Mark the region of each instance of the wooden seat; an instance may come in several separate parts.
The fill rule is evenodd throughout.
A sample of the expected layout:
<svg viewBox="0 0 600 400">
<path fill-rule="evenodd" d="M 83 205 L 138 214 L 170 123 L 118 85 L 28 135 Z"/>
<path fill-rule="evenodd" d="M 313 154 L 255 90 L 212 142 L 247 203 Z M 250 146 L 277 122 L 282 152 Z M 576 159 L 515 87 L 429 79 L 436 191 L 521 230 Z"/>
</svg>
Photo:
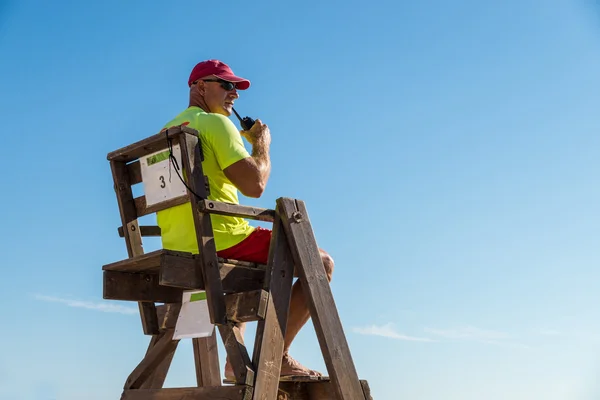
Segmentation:
<svg viewBox="0 0 600 400">
<path fill-rule="evenodd" d="M 244 399 L 278 400 L 311 399 L 367 400 L 371 397 L 367 381 L 359 381 L 334 303 L 304 203 L 297 199 L 279 198 L 273 210 L 222 203 L 210 200 L 208 182 L 202 171 L 202 154 L 197 131 L 181 125 L 175 127 L 108 154 L 122 223 L 118 230 L 127 247 L 129 257 L 103 266 L 103 297 L 107 299 L 138 302 L 143 332 L 151 337 L 147 353 L 125 382 L 121 400 Z M 179 340 L 172 339 L 185 290 L 205 290 L 211 322 L 217 327 L 235 375 L 233 385 L 222 385 L 215 331 L 211 336 L 193 339 L 197 386 L 193 388 L 162 388 Z M 295 265 L 308 298 L 311 315 L 330 377 L 318 378 L 279 378 L 292 284 Z M 273 223 L 273 230 L 268 265 L 220 258 L 216 254 L 210 214 L 229 215 Z M 146 236 L 160 236 L 159 226 L 139 226 L 138 218 L 187 202 L 191 205 L 199 252 L 195 254 L 165 249 L 144 253 L 142 239 Z M 171 161 L 173 145 L 180 149 L 182 158 L 176 162 L 182 169 L 173 171 L 174 179 L 182 179 L 187 187 L 186 193 L 157 202 L 147 201 L 145 194 L 134 198 L 132 187 L 144 182 L 141 158 L 167 150 Z M 251 360 L 236 323 L 258 321 L 253 356 Z"/>
</svg>

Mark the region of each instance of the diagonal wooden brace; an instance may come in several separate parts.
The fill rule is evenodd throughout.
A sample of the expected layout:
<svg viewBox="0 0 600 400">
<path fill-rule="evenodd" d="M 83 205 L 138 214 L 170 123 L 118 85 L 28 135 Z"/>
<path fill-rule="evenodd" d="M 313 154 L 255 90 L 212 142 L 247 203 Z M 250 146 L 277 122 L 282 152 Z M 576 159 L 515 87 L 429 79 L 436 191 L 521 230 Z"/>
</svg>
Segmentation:
<svg viewBox="0 0 600 400">
<path fill-rule="evenodd" d="M 148 351 L 145 357 L 129 376 L 124 386 L 124 390 L 133 389 L 139 389 L 149 379 L 164 360 L 174 352 L 180 340 L 173 340 L 174 330 L 170 329 L 159 334 L 159 337 L 155 344 Z"/>
<path fill-rule="evenodd" d="M 308 300 L 308 304 L 311 316 L 327 368 L 338 400 L 364 400 L 365 398 L 349 349 L 326 274 L 304 202 L 288 198 L 278 198 L 276 204 L 281 211 L 281 216 L 288 241 L 303 288 Z"/>
</svg>

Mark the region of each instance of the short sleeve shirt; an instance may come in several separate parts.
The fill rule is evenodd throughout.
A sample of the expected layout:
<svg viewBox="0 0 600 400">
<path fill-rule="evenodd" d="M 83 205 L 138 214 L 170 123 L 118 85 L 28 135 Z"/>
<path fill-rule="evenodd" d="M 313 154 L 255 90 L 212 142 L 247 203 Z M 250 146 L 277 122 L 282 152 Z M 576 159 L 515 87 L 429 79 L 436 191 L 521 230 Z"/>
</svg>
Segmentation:
<svg viewBox="0 0 600 400">
<path fill-rule="evenodd" d="M 225 116 L 219 114 L 207 113 L 198 107 L 189 107 L 164 126 L 168 128 L 173 126 L 186 125 L 198 131 L 204 157 L 202 164 L 203 172 L 208 178 L 210 193 L 208 198 L 217 201 L 235 204 L 239 204 L 238 191 L 225 175 L 223 170 L 238 161 L 250 156 L 243 143 L 241 135 L 231 120 Z M 167 249 L 190 252 L 197 254 L 198 249 L 190 202 L 157 212 L 157 222 L 160 228 L 163 248 Z M 241 218 L 211 214 L 214 238 L 217 251 L 229 248 L 239 243 L 250 235 L 254 229 L 245 219 Z"/>
</svg>

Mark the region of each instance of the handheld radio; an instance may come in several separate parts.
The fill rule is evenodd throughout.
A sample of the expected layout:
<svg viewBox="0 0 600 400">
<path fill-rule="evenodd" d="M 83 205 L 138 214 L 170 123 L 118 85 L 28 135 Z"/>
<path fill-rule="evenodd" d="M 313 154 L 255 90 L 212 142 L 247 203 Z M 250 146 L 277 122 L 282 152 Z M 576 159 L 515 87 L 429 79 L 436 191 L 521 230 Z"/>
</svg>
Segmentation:
<svg viewBox="0 0 600 400">
<path fill-rule="evenodd" d="M 243 130 L 250 130 L 253 125 L 254 125 L 255 121 L 255 120 L 250 117 L 246 116 L 247 117 L 241 118 L 240 116 L 234 108 L 233 107 L 233 111 L 239 120 L 241 126 Z"/>
</svg>

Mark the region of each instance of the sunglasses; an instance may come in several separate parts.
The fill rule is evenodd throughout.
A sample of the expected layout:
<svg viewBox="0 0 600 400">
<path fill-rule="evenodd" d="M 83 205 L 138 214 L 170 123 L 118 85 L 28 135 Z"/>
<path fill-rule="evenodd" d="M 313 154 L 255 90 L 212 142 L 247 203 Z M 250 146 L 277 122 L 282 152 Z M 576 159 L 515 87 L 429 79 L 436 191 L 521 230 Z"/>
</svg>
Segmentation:
<svg viewBox="0 0 600 400">
<path fill-rule="evenodd" d="M 220 83 L 220 85 L 224 90 L 229 91 L 234 90 L 232 89 L 237 88 L 237 84 L 232 82 L 227 81 L 220 79 L 205 79 L 202 81 L 207 82 L 216 82 Z"/>
</svg>

